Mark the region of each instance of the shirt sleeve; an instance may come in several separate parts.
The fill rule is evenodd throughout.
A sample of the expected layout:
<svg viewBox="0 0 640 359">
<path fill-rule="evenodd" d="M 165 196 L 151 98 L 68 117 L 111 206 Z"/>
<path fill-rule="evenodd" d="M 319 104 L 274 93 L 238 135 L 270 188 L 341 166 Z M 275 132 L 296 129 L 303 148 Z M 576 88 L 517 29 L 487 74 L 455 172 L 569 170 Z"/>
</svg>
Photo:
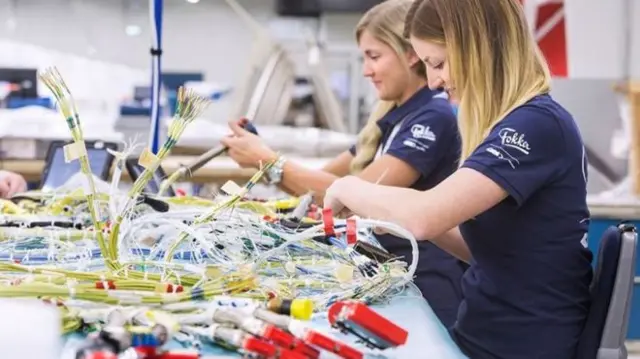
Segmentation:
<svg viewBox="0 0 640 359">
<path fill-rule="evenodd" d="M 456 151 L 455 157 L 459 156 L 459 138 L 456 119 L 452 111 L 438 107 L 434 109 L 428 108 L 415 115 L 407 118 L 403 121 L 396 134 L 392 138 L 384 153 L 395 157 L 410 165 L 424 177 L 429 175 L 449 151 Z"/>
<path fill-rule="evenodd" d="M 550 112 L 539 108 L 525 106 L 515 110 L 504 119 L 493 129 L 489 135 L 464 163 L 462 167 L 470 168 L 478 171 L 491 179 L 503 188 L 516 202 L 520 206 L 539 189 L 557 178 L 568 165 L 565 141 L 563 131 L 558 121 Z"/>
</svg>

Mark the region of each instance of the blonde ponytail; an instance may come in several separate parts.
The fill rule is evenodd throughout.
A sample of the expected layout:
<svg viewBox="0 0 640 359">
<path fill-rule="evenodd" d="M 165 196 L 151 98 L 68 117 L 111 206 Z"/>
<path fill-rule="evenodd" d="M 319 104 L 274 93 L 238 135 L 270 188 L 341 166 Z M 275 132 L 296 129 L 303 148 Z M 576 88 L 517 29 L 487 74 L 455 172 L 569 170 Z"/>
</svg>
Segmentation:
<svg viewBox="0 0 640 359">
<path fill-rule="evenodd" d="M 379 101 L 370 115 L 365 126 L 358 135 L 358 140 L 356 146 L 356 156 L 351 160 L 350 169 L 351 174 L 357 174 L 362 171 L 365 167 L 373 161 L 381 140 L 382 134 L 377 122 L 395 106 L 395 103 L 390 101 Z"/>
</svg>

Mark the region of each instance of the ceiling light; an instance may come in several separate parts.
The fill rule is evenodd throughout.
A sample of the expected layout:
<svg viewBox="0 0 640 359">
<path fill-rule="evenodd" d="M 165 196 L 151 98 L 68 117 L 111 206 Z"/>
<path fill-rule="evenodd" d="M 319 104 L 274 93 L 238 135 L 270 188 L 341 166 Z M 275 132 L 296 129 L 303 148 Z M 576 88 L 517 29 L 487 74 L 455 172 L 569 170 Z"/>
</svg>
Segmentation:
<svg viewBox="0 0 640 359">
<path fill-rule="evenodd" d="M 200 0 L 186 0 L 188 3 L 195 4 L 199 3 Z"/>
<path fill-rule="evenodd" d="M 129 36 L 137 36 L 141 34 L 141 27 L 137 25 L 127 25 L 125 29 L 125 33 Z"/>
</svg>

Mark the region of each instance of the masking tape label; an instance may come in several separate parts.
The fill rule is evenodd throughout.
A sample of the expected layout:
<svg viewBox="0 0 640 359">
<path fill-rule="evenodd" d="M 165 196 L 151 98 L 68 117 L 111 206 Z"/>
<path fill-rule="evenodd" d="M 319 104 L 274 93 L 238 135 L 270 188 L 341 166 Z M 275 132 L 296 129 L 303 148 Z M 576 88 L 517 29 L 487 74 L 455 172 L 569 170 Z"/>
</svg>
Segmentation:
<svg viewBox="0 0 640 359">
<path fill-rule="evenodd" d="M 71 162 L 81 157 L 86 156 L 87 155 L 85 144 L 82 142 L 74 142 L 64 146 L 63 149 L 65 161 L 67 163 Z"/>
<path fill-rule="evenodd" d="M 227 181 L 221 188 L 221 190 L 230 195 L 240 195 L 245 190 L 233 181 Z"/>
<path fill-rule="evenodd" d="M 154 154 L 147 148 L 145 148 L 145 149 L 141 154 L 139 158 L 138 164 L 141 166 L 145 168 L 149 168 L 155 161 L 158 161 L 158 157 Z"/>
</svg>

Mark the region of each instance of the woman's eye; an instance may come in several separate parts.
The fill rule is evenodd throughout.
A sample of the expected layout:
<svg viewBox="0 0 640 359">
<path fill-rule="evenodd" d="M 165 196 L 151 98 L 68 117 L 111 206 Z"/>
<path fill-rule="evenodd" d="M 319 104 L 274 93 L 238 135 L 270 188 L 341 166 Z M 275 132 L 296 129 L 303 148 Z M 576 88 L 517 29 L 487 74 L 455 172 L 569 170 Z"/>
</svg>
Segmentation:
<svg viewBox="0 0 640 359">
<path fill-rule="evenodd" d="M 432 67 L 435 69 L 441 70 L 443 68 L 444 64 L 444 62 L 440 63 Z"/>
</svg>

